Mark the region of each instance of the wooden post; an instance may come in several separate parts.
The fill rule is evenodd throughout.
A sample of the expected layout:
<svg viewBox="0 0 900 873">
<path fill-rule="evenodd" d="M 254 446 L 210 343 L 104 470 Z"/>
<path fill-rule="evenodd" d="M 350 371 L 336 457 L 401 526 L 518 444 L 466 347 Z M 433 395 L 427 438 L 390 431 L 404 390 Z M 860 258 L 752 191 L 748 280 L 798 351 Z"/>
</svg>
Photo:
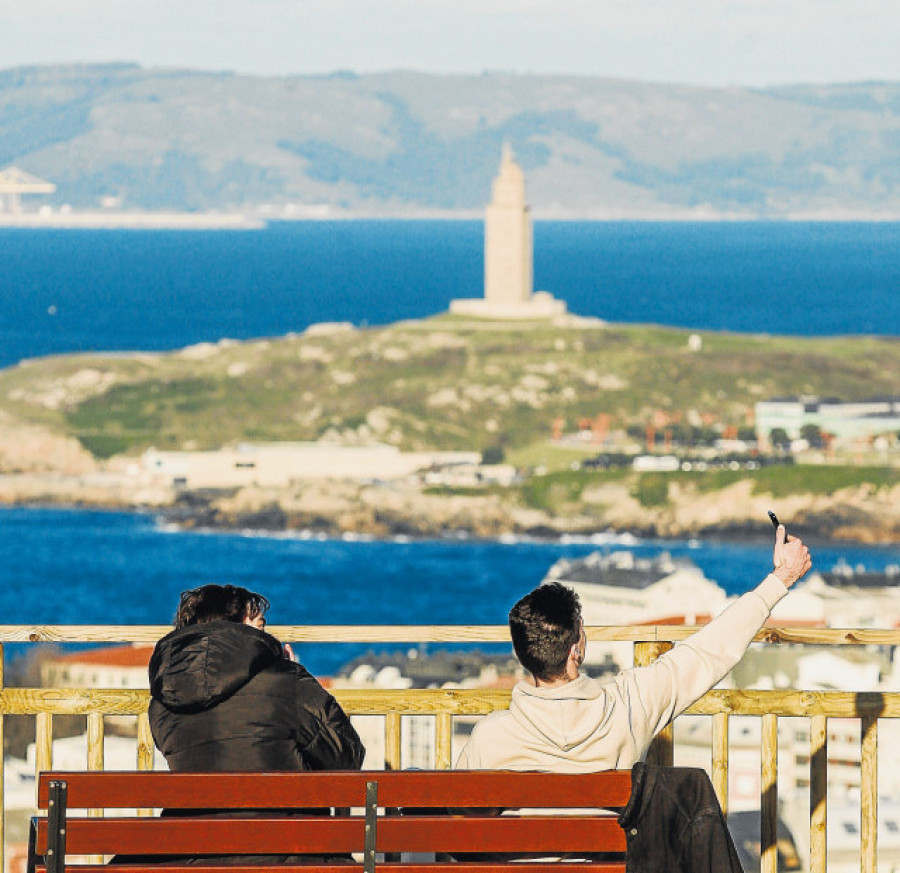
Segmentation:
<svg viewBox="0 0 900 873">
<path fill-rule="evenodd" d="M 861 873 L 876 873 L 877 862 L 878 774 L 877 758 L 878 746 L 878 721 L 876 716 L 867 715 L 861 718 L 861 770 L 860 774 L 861 784 Z"/>
<path fill-rule="evenodd" d="M 87 715 L 87 765 L 89 771 L 104 770 L 104 726 L 102 713 L 92 712 Z"/>
<path fill-rule="evenodd" d="M 646 759 L 647 763 L 671 767 L 674 761 L 674 726 L 670 723 L 657 734 L 651 745 Z M 634 646 L 634 660 L 635 666 L 647 666 L 673 647 L 672 643 L 667 641 L 655 642 L 648 642 L 636 642 Z"/>
<path fill-rule="evenodd" d="M 777 873 L 777 827 L 778 813 L 777 790 L 777 755 L 778 751 L 777 716 L 772 714 L 762 715 L 761 772 L 761 838 L 760 869 L 761 873 Z"/>
<path fill-rule="evenodd" d="M 105 766 L 104 749 L 104 725 L 102 713 L 89 713 L 87 717 L 87 768 L 91 771 L 103 771 Z M 103 817 L 103 810 L 99 808 L 88 809 L 88 815 L 92 817 Z M 103 856 L 90 856 L 90 862 L 94 864 L 103 864 Z"/>
<path fill-rule="evenodd" d="M 137 768 L 140 770 L 153 770 L 154 764 L 154 744 L 150 727 L 148 714 L 144 712 L 138 715 L 137 720 Z"/>
<path fill-rule="evenodd" d="M 36 775 L 42 772 L 52 770 L 52 715 L 48 712 L 38 712 L 35 717 L 36 737 Z M 37 793 L 37 781 L 35 790 Z"/>
<path fill-rule="evenodd" d="M 385 716 L 385 769 L 392 770 L 397 770 L 401 769 L 402 748 L 401 743 L 401 715 L 397 712 L 388 712 Z"/>
<path fill-rule="evenodd" d="M 814 715 L 810 722 L 810 873 L 826 873 L 827 863 L 827 717 L 823 715 Z"/>
<path fill-rule="evenodd" d="M 727 817 L 728 805 L 729 736 L 729 713 L 720 712 L 713 715 L 712 738 L 712 782 L 723 813 Z"/>
<path fill-rule="evenodd" d="M 145 771 L 152 771 L 154 766 L 154 745 L 147 712 L 138 714 L 137 725 L 137 769 Z M 150 817 L 154 815 L 154 810 L 150 808 L 142 808 L 138 810 L 138 816 Z"/>
<path fill-rule="evenodd" d="M 438 713 L 436 716 L 436 738 L 435 769 L 450 769 L 452 765 L 452 717 L 450 713 Z"/>
</svg>

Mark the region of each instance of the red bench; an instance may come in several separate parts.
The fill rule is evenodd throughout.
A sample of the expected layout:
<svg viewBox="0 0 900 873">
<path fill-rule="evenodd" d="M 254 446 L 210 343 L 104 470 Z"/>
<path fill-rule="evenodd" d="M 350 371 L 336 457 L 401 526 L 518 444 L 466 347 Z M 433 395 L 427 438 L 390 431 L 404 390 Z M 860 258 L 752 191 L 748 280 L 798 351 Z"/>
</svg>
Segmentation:
<svg viewBox="0 0 900 873">
<path fill-rule="evenodd" d="M 133 873 L 145 869 L 160 873 L 185 873 L 184 857 L 221 854 L 303 854 L 326 855 L 354 853 L 356 862 L 269 866 L 270 871 L 314 873 L 337 870 L 394 873 L 416 869 L 442 873 L 496 869 L 514 862 L 442 859 L 448 853 L 515 853 L 521 856 L 613 853 L 613 859 L 580 864 L 579 871 L 625 871 L 625 837 L 612 810 L 626 806 L 631 789 L 630 772 L 618 771 L 573 775 L 495 771 L 349 771 L 282 773 L 48 772 L 40 774 L 38 807 L 48 813 L 33 820 L 29 851 L 29 873 Z M 234 873 L 243 869 L 257 873 L 265 866 L 237 866 L 205 859 L 203 873 Z M 517 873 L 559 870 L 558 862 L 515 861 Z M 141 855 L 140 863 L 90 863 L 90 856 Z M 437 853 L 439 861 L 401 860 L 401 853 Z M 148 808 L 194 811 L 174 816 L 139 815 Z M 496 815 L 498 808 L 524 809 L 520 815 Z M 308 816 L 288 815 L 285 810 L 318 809 Z M 322 815 L 322 807 L 335 807 L 335 815 Z M 448 808 L 465 810 L 465 814 L 452 814 Z M 87 811 L 103 809 L 103 817 Z"/>
</svg>

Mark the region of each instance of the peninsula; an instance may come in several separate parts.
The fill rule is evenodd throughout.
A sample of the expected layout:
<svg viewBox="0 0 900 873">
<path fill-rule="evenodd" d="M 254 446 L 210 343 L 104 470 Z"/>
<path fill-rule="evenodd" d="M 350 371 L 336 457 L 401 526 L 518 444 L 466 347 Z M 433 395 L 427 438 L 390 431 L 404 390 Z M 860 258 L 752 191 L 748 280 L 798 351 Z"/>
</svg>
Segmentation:
<svg viewBox="0 0 900 873">
<path fill-rule="evenodd" d="M 606 323 L 569 316 L 539 321 L 492 321 L 447 315 L 358 330 L 349 325 L 315 325 L 302 334 L 249 342 L 222 341 L 164 354 L 73 355 L 30 360 L 0 372 L 0 503 L 150 508 L 183 525 L 313 531 L 379 536 L 472 536 L 589 534 L 610 530 L 669 536 L 757 532 L 773 504 L 798 532 L 869 542 L 900 542 L 900 478 L 897 434 L 828 451 L 810 447 L 784 458 L 727 448 L 752 443 L 755 402 L 785 395 L 839 396 L 847 400 L 892 395 L 900 379 L 900 345 L 889 339 L 754 336 Z M 258 480 L 248 463 L 244 483 L 194 488 L 182 477 L 156 475 L 148 459 L 166 452 L 221 452 L 285 443 L 345 448 L 381 446 L 401 455 L 458 455 L 457 477 L 433 469 L 396 477 L 353 477 L 328 469 L 275 482 Z M 494 473 L 473 473 L 472 455 L 488 462 Z M 636 468 L 635 457 L 652 459 Z"/>
</svg>

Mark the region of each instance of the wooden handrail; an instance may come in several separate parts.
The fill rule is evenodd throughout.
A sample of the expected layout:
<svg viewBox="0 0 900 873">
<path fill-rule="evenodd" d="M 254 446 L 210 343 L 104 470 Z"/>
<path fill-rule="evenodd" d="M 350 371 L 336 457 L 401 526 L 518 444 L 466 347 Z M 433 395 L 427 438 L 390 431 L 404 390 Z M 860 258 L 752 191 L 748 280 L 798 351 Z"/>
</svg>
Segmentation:
<svg viewBox="0 0 900 873">
<path fill-rule="evenodd" d="M 855 718 L 864 716 L 900 718 L 900 692 L 868 692 L 773 690 L 724 690 L 711 691 L 686 710 L 687 715 L 713 715 L 717 714 L 761 716 L 771 713 L 783 717 L 810 717 L 821 714 L 830 717 Z M 508 706 L 511 691 L 491 689 L 337 689 L 331 691 L 349 714 L 360 715 L 483 715 Z M 143 690 L 41 688 L 5 688 L 0 691 L 0 714 L 16 715 L 44 713 L 58 715 L 86 715 L 94 712 L 109 715 L 137 715 L 146 711 L 150 692 Z"/>
<path fill-rule="evenodd" d="M 401 642 L 410 643 L 437 643 L 510 642 L 509 629 L 504 625 L 270 625 L 266 629 L 284 642 L 355 643 Z M 111 642 L 153 644 L 172 629 L 170 625 L 0 625 L 0 643 L 7 642 L 76 642 L 80 643 Z M 890 630 L 847 628 L 805 628 L 766 626 L 754 636 L 754 642 L 813 645 L 900 645 L 900 629 Z M 687 638 L 701 626 L 671 625 L 625 625 L 621 626 L 589 626 L 585 628 L 588 640 L 612 642 L 675 642 Z"/>
</svg>

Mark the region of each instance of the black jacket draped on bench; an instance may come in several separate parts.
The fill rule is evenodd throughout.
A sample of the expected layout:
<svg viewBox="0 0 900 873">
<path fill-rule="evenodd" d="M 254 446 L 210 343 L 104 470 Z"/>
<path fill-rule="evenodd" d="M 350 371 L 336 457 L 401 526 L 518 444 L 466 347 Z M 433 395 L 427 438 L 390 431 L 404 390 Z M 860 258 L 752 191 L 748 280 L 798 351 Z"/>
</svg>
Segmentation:
<svg viewBox="0 0 900 873">
<path fill-rule="evenodd" d="M 723 813 L 707 773 L 698 768 L 664 768 L 638 763 L 632 768 L 632 788 L 629 803 L 619 817 L 619 824 L 625 831 L 627 844 L 626 869 L 629 873 L 742 873 L 742 868 Z"/>
</svg>

